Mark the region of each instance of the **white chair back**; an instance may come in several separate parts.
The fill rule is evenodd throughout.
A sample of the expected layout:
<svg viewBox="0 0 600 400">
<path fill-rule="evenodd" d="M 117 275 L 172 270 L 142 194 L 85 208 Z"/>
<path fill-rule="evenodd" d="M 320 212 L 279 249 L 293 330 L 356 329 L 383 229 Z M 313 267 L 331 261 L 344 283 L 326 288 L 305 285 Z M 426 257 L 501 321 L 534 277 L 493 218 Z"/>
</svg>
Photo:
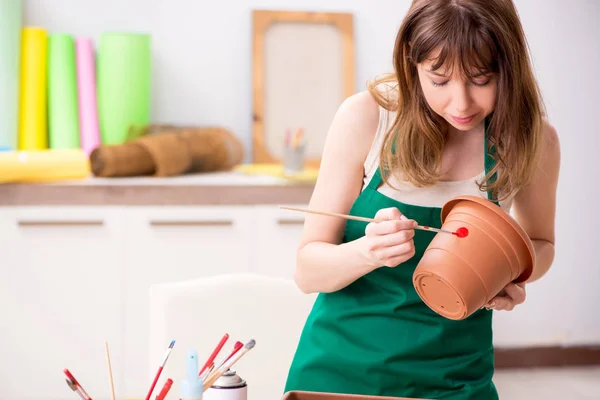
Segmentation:
<svg viewBox="0 0 600 400">
<path fill-rule="evenodd" d="M 200 369 L 225 332 L 231 336 L 219 356 L 229 353 L 236 341 L 246 343 L 251 339 L 256 339 L 256 346 L 232 367 L 248 384 L 248 400 L 278 400 L 282 398 L 286 377 L 305 321 L 317 296 L 303 294 L 291 280 L 251 274 L 236 274 L 219 276 L 178 283 L 154 285 L 150 291 L 149 383 L 151 382 L 171 340 L 176 340 L 173 351 L 157 385 L 156 394 L 168 377 L 174 380 L 170 396 L 179 396 L 181 382 L 185 377 L 185 356 L 188 349 L 198 350 Z"/>
</svg>

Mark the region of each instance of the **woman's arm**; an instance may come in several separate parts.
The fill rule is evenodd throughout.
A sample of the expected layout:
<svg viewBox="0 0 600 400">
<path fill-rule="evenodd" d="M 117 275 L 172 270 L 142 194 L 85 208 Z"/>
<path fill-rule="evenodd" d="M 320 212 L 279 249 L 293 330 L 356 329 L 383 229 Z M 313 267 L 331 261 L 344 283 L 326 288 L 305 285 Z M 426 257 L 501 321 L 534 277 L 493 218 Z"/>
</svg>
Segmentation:
<svg viewBox="0 0 600 400">
<path fill-rule="evenodd" d="M 351 242 L 341 244 L 346 221 L 340 218 L 307 213 L 303 233 L 297 255 L 297 265 L 295 271 L 295 280 L 299 288 L 306 293 L 319 292 L 333 292 L 343 288 L 376 268 L 383 266 L 396 266 L 413 254 L 412 239 L 414 233 L 412 220 L 400 220 L 401 214 L 397 209 L 386 209 L 378 212 L 377 219 L 389 221 L 368 224 L 366 236 Z M 379 120 L 379 110 L 375 101 L 368 92 L 362 92 L 347 99 L 340 107 L 333 120 L 326 139 L 317 181 L 310 201 L 309 208 L 316 210 L 348 214 L 353 203 L 363 187 L 364 163 L 373 141 Z"/>
<path fill-rule="evenodd" d="M 539 167 L 531 184 L 516 195 L 513 204 L 515 218 L 533 241 L 536 255 L 536 262 L 533 273 L 528 282 L 536 281 L 548 271 L 554 259 L 555 227 L 555 217 L 557 188 L 560 166 L 560 147 L 559 140 L 556 130 L 550 125 L 546 123 L 545 130 L 543 148 Z"/>
<path fill-rule="evenodd" d="M 557 133 L 551 125 L 546 124 L 545 129 L 543 148 L 540 163 L 531 184 L 516 195 L 513 202 L 513 213 L 516 219 L 532 240 L 535 249 L 536 259 L 533 273 L 526 283 L 536 281 L 546 274 L 554 261 L 556 193 L 560 168 L 560 145 Z M 526 297 L 525 284 L 518 284 L 510 283 L 503 292 L 490 301 L 486 307 L 498 310 L 512 310 L 515 306 L 524 302 Z"/>
</svg>

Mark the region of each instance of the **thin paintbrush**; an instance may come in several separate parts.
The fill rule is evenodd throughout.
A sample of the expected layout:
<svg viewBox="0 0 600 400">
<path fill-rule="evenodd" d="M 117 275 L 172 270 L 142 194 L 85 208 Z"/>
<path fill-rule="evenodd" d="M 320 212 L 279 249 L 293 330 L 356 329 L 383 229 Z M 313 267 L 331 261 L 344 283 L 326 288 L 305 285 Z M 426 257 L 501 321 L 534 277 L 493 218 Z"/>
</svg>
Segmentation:
<svg viewBox="0 0 600 400">
<path fill-rule="evenodd" d="M 149 400 L 158 380 L 164 367 L 165 366 L 173 347 L 175 343 L 175 340 L 172 340 L 165 354 L 163 361 L 159 367 L 151 386 L 146 396 L 145 400 Z"/>
<path fill-rule="evenodd" d="M 105 340 L 105 349 L 107 364 L 109 379 L 110 388 L 111 400 L 115 400 L 115 396 L 114 385 L 112 370 L 111 365 L 110 355 L 108 345 L 108 344 Z"/>
<path fill-rule="evenodd" d="M 322 215 L 342 218 L 347 219 L 360 221 L 369 223 L 374 222 L 382 222 L 375 219 L 349 215 L 331 212 L 318 211 L 314 210 L 299 208 L 284 206 L 280 206 L 280 208 L 289 210 Z M 455 235 L 460 238 L 465 238 L 468 234 L 468 229 L 464 227 L 459 228 L 456 232 L 453 232 L 448 230 L 418 225 L 415 229 L 445 233 Z"/>
</svg>

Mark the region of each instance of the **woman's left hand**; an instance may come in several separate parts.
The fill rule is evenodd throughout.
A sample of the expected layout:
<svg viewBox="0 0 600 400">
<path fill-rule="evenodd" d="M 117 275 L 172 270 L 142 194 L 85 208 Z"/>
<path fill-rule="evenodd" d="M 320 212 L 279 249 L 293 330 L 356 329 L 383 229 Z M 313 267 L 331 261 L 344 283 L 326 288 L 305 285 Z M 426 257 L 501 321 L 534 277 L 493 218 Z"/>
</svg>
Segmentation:
<svg viewBox="0 0 600 400">
<path fill-rule="evenodd" d="M 511 311 L 516 306 L 523 303 L 525 301 L 526 297 L 525 283 L 509 283 L 499 294 L 487 303 L 484 307 L 488 309 Z"/>
</svg>

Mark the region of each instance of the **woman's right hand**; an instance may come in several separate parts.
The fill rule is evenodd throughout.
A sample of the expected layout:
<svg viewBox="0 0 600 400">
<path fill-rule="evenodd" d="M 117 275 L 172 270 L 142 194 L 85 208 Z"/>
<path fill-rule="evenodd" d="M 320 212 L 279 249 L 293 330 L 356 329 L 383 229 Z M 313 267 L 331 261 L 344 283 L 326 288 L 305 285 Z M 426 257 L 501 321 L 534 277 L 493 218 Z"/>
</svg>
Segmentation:
<svg viewBox="0 0 600 400">
<path fill-rule="evenodd" d="M 373 268 L 386 267 L 396 267 L 414 256 L 415 250 L 413 238 L 415 233 L 414 229 L 417 225 L 416 221 L 407 218 L 396 208 L 392 207 L 379 210 L 374 219 L 378 222 L 372 222 L 367 225 L 363 239 L 364 251 L 368 261 Z"/>
</svg>

